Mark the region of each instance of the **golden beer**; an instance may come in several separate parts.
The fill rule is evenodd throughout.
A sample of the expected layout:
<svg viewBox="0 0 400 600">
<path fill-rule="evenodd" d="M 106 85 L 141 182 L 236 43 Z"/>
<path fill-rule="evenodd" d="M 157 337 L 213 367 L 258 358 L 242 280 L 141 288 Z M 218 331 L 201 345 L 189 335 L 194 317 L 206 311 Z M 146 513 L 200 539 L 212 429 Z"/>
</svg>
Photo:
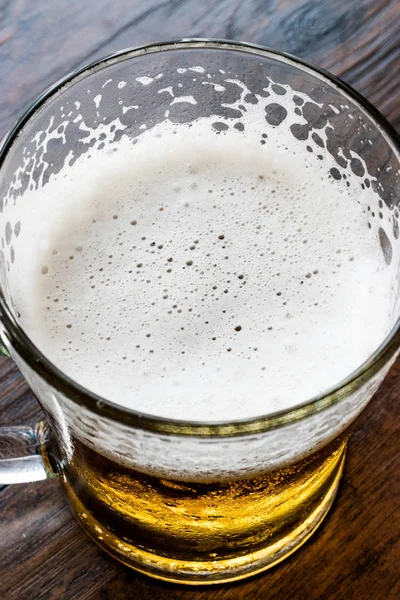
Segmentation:
<svg viewBox="0 0 400 600">
<path fill-rule="evenodd" d="M 66 488 L 74 509 L 83 527 L 97 543 L 124 563 L 148 574 L 164 579 L 208 584 L 214 581 L 235 580 L 273 565 L 292 552 L 309 537 L 325 515 L 334 498 L 343 467 L 347 439 L 341 435 L 322 449 L 294 464 L 247 479 L 219 482 L 191 482 L 163 479 L 137 472 L 108 459 L 79 442 L 75 442 L 74 457 L 65 474 Z"/>
</svg>

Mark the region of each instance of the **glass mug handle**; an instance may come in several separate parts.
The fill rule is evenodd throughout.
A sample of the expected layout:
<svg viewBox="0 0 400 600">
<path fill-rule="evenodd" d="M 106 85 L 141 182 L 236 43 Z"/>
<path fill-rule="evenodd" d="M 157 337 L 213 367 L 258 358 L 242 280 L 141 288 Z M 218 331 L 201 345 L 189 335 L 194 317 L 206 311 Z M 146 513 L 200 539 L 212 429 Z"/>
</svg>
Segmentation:
<svg viewBox="0 0 400 600">
<path fill-rule="evenodd" d="M 41 421 L 33 426 L 14 426 L 10 427 L 4 426 L 0 426 L 0 485 L 31 482 L 38 481 L 58 476 L 51 466 L 46 450 L 49 442 L 49 433 L 48 426 L 45 421 Z M 0 342 L 0 355 L 7 357 L 11 357 L 4 345 Z"/>
</svg>

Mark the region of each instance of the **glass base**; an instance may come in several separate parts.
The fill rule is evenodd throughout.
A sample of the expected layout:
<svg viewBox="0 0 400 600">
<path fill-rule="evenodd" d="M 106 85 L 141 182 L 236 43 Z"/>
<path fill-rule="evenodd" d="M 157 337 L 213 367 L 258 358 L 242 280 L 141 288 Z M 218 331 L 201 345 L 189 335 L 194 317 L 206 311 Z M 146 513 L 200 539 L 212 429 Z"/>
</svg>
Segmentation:
<svg viewBox="0 0 400 600">
<path fill-rule="evenodd" d="M 324 472 L 324 480 L 318 482 L 319 494 L 311 513 L 294 527 L 290 528 L 277 540 L 251 552 L 227 558 L 220 558 L 213 560 L 208 556 L 206 560 L 186 560 L 155 554 L 126 541 L 122 537 L 118 537 L 108 528 L 96 519 L 81 502 L 69 484 L 65 483 L 73 509 L 85 531 L 106 552 L 124 564 L 142 573 L 158 579 L 176 583 L 199 585 L 206 585 L 236 581 L 259 573 L 275 565 L 286 558 L 306 542 L 320 524 L 328 512 L 336 495 L 345 460 L 346 442 L 343 442 L 339 450 L 335 452 Z"/>
</svg>

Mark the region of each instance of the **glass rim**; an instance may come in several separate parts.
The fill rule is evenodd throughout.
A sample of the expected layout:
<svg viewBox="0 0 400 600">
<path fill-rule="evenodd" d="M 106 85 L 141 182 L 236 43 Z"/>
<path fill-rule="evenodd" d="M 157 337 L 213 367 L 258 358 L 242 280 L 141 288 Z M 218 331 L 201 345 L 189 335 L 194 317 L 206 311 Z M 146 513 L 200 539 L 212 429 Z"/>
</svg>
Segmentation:
<svg viewBox="0 0 400 600">
<path fill-rule="evenodd" d="M 118 405 L 80 385 L 52 363 L 35 345 L 17 322 L 7 303 L 3 290 L 0 285 L 0 319 L 2 326 L 2 337 L 6 346 L 14 349 L 24 362 L 51 386 L 76 404 L 102 416 L 128 426 L 163 434 L 188 435 L 205 437 L 247 435 L 278 428 L 299 421 L 336 404 L 347 397 L 365 383 L 387 363 L 400 346 L 400 316 L 382 343 L 366 361 L 344 379 L 332 387 L 302 403 L 286 409 L 251 418 L 226 421 L 195 421 L 171 419 L 148 414 Z M 400 155 L 400 139 L 392 126 L 382 114 L 360 93 L 331 73 L 316 65 L 287 53 L 264 46 L 240 41 L 206 38 L 185 38 L 175 41 L 158 42 L 122 50 L 91 62 L 71 72 L 51 85 L 36 98 L 9 130 L 0 144 L 0 169 L 15 140 L 25 125 L 45 103 L 66 86 L 84 76 L 114 63 L 144 55 L 168 50 L 209 49 L 219 49 L 237 51 L 290 64 L 317 77 L 337 89 L 369 115 L 373 120 L 392 148 Z"/>
</svg>

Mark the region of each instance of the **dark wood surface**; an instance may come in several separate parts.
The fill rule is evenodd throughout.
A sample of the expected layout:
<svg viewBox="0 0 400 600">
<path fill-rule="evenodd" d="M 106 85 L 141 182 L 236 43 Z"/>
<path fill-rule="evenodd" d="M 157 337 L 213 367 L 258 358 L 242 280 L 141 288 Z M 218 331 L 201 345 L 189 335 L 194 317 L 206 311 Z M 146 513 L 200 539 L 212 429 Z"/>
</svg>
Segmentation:
<svg viewBox="0 0 400 600">
<path fill-rule="evenodd" d="M 70 514 L 59 482 L 55 480 L 0 489 L 0 598 L 7 600 L 123 600 L 282 600 L 397 600 L 400 596 L 400 405 L 399 401 L 400 365 L 398 360 L 374 399 L 363 414 L 351 441 L 346 469 L 338 497 L 330 514 L 316 534 L 301 550 L 276 568 L 241 583 L 210 588 L 188 588 L 160 583 L 133 572 L 113 561 L 88 540 Z M 84 0 L 0 0 L 0 136 L 35 97 L 54 80 L 90 60 L 120 49 L 153 41 L 192 36 L 240 39 L 272 46 L 295 54 L 327 68 L 365 94 L 400 131 L 400 0 Z M 16 368 L 9 360 L 0 359 L 0 424 L 33 424 L 40 416 L 40 409 Z"/>
</svg>

